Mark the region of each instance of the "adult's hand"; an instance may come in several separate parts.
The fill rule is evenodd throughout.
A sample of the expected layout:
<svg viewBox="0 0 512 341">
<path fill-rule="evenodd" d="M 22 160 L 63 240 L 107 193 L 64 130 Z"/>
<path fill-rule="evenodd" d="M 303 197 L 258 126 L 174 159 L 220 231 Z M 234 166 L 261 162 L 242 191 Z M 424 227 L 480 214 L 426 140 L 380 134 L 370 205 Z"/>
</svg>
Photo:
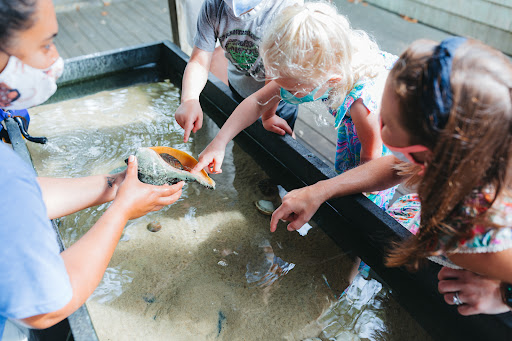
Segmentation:
<svg viewBox="0 0 512 341">
<path fill-rule="evenodd" d="M 191 132 L 196 133 L 202 127 L 203 119 L 203 112 L 198 99 L 191 99 L 186 101 L 185 101 L 180 105 L 175 113 L 175 118 L 177 122 L 184 130 L 184 142 L 187 142 L 189 138 Z"/>
<path fill-rule="evenodd" d="M 313 185 L 291 191 L 283 197 L 281 206 L 276 209 L 272 215 L 270 226 L 270 231 L 273 232 L 276 230 L 279 220 L 282 220 L 290 222 L 287 227 L 288 231 L 298 230 L 311 219 L 320 206 L 325 200 L 324 192 L 321 190 L 321 186 L 318 183 Z"/>
<path fill-rule="evenodd" d="M 137 176 L 137 161 L 136 157 L 132 155 L 129 160 L 125 178 L 118 190 L 112 206 L 121 210 L 126 216 L 128 220 L 134 219 L 142 216 L 152 211 L 157 211 L 164 207 L 173 203 L 178 200 L 182 193 L 183 181 L 171 186 L 167 185 L 157 186 L 147 184 L 140 182 Z"/>
<path fill-rule="evenodd" d="M 459 313 L 466 316 L 480 314 L 500 314 L 511 310 L 502 300 L 500 289 L 500 281 L 479 275 L 467 270 L 459 270 L 446 267 L 443 267 L 438 274 L 439 281 L 438 286 L 439 292 L 444 295 L 445 302 L 450 305 L 454 305 L 454 296 L 458 291 L 458 297 L 463 304 L 457 307 Z"/>
<path fill-rule="evenodd" d="M 101 280 L 108 265 L 124 228 L 128 220 L 137 218 L 149 212 L 157 210 L 176 201 L 181 196 L 183 182 L 174 185 L 154 186 L 140 182 L 137 177 L 137 161 L 134 156 L 130 156 L 124 180 L 120 185 L 113 203 L 90 229 L 77 241 L 61 253 L 73 291 L 73 295 L 70 301 L 63 307 L 54 311 L 25 318 L 21 321 L 32 328 L 47 328 L 57 323 L 67 317 L 82 305 L 92 293 Z"/>
</svg>

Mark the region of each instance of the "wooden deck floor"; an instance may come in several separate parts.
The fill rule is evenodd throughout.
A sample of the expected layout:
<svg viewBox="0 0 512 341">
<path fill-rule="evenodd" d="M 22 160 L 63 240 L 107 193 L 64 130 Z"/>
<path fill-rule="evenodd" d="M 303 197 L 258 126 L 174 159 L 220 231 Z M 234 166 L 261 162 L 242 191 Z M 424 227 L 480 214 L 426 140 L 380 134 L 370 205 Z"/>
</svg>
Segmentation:
<svg viewBox="0 0 512 341">
<path fill-rule="evenodd" d="M 106 7 L 102 2 L 90 2 L 85 5 L 66 6 L 61 9 L 56 8 L 59 25 L 59 32 L 55 42 L 62 57 L 67 58 L 125 47 L 167 39 L 172 41 L 171 27 L 167 0 L 119 0 L 110 2 Z M 325 109 L 312 106 L 301 106 L 295 129 L 298 139 L 325 162 L 332 166 L 334 162 L 336 132 L 332 125 L 333 120 Z M 314 119 L 320 114 L 330 125 L 318 125 Z"/>
<path fill-rule="evenodd" d="M 76 7 L 70 10 L 57 12 L 57 17 L 59 24 L 59 33 L 56 39 L 56 44 L 63 58 L 67 58 L 109 50 L 166 39 L 172 40 L 168 9 L 166 0 L 134 0 L 132 1 L 116 1 L 107 6 L 101 4 Z"/>
</svg>

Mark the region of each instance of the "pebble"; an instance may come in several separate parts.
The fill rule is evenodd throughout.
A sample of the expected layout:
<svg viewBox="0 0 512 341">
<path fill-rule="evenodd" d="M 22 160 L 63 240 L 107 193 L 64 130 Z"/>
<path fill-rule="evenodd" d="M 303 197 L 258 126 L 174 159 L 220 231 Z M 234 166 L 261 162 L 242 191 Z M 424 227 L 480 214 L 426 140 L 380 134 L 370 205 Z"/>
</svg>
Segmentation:
<svg viewBox="0 0 512 341">
<path fill-rule="evenodd" d="M 156 232 L 160 231 L 162 227 L 160 223 L 157 221 L 152 221 L 147 225 L 147 229 L 151 232 Z"/>
</svg>

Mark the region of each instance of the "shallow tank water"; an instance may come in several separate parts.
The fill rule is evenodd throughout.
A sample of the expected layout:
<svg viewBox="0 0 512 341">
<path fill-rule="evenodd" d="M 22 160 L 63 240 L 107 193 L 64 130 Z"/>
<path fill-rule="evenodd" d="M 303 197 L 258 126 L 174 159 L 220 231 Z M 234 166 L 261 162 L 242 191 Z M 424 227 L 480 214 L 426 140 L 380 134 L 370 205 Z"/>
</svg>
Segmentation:
<svg viewBox="0 0 512 341">
<path fill-rule="evenodd" d="M 163 340 L 280 340 L 302 340 L 319 337 L 326 339 L 364 338 L 369 340 L 430 339 L 411 317 L 395 303 L 381 283 L 373 279 L 359 277 L 344 295 L 352 260 L 320 228 L 314 227 L 305 237 L 281 227 L 277 233 L 269 233 L 269 218 L 256 209 L 254 202 L 262 198 L 279 204 L 280 198 L 277 189 L 264 194 L 259 188 L 269 177 L 251 156 L 240 149 L 236 144 L 230 143 L 223 166 L 223 173 L 215 176 L 216 190 L 209 190 L 195 183 L 186 184 L 180 201 L 164 209 L 129 222 L 101 283 L 86 304 L 99 340 L 127 340 L 140 339 Z M 179 104 L 179 91 L 169 81 L 128 87 L 38 107 L 31 110 L 31 134 L 47 136 L 49 142 L 44 145 L 30 144 L 29 148 L 35 168 L 40 176 L 73 177 L 107 173 L 123 165 L 127 156 L 139 147 L 160 145 L 176 148 L 196 156 L 217 133 L 218 127 L 206 117 L 203 128 L 187 143 L 182 143 L 183 130 L 177 125 L 173 114 Z M 61 218 L 58 225 L 65 246 L 69 246 L 84 234 L 102 214 L 108 203 Z M 153 233 L 147 228 L 158 224 L 161 229 Z"/>
</svg>

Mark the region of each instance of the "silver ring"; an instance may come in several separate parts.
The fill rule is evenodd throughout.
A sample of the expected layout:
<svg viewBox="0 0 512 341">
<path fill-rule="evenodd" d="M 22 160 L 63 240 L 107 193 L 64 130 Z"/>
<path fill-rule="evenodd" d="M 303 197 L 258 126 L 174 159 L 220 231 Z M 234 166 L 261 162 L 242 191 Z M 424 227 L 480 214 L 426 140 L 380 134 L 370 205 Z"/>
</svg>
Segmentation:
<svg viewBox="0 0 512 341">
<path fill-rule="evenodd" d="M 459 292 L 455 292 L 454 296 L 453 297 L 453 303 L 456 305 L 461 305 L 464 303 L 460 300 L 459 296 Z"/>
</svg>

